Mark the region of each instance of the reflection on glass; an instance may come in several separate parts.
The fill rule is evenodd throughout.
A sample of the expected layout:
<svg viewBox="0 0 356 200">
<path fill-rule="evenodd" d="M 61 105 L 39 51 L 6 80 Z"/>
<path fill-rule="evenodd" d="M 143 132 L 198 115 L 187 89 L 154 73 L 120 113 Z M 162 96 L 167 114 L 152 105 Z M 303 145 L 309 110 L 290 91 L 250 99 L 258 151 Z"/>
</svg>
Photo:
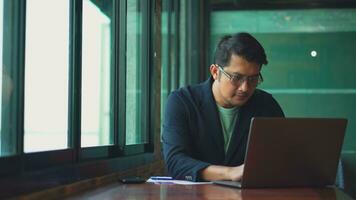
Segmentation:
<svg viewBox="0 0 356 200">
<path fill-rule="evenodd" d="M 68 37 L 69 29 L 69 1 L 47 0 L 38 0 L 34 1 L 27 1 L 26 6 L 26 28 L 25 91 L 24 130 L 24 151 L 28 152 L 50 150 L 67 148 L 67 127 L 68 105 L 68 57 L 69 41 Z"/>
<path fill-rule="evenodd" d="M 110 0 L 104 1 L 105 3 L 94 4 L 93 1 L 87 0 L 83 0 L 83 22 L 82 75 L 82 134 L 81 143 L 83 147 L 113 144 L 113 138 L 110 134 L 110 45 L 110 33 L 111 11 L 110 9 L 112 4 Z"/>
<path fill-rule="evenodd" d="M 129 0 L 127 3 L 127 33 L 126 56 L 127 60 L 126 67 L 126 144 L 140 144 L 147 141 L 146 135 L 142 133 L 141 115 L 142 117 L 142 101 L 143 97 L 142 92 L 142 71 L 143 67 L 142 62 L 142 48 L 141 44 L 142 34 L 142 16 L 140 12 L 140 0 Z"/>
</svg>

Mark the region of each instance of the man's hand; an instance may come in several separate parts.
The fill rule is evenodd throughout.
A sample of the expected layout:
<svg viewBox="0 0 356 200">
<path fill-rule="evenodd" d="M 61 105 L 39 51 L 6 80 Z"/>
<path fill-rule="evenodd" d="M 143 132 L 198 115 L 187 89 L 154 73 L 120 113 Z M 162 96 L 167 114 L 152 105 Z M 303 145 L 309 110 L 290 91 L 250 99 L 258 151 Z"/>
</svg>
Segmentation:
<svg viewBox="0 0 356 200">
<path fill-rule="evenodd" d="M 244 168 L 244 164 L 239 166 L 233 167 L 229 167 L 228 172 L 228 174 L 229 180 L 236 181 L 240 181 L 242 178 Z"/>
<path fill-rule="evenodd" d="M 220 180 L 226 180 L 237 181 L 241 180 L 243 172 L 244 166 L 244 164 L 239 166 L 233 167 L 222 166 L 216 165 L 211 165 L 201 171 L 201 177 L 205 180 L 209 181 Z"/>
</svg>

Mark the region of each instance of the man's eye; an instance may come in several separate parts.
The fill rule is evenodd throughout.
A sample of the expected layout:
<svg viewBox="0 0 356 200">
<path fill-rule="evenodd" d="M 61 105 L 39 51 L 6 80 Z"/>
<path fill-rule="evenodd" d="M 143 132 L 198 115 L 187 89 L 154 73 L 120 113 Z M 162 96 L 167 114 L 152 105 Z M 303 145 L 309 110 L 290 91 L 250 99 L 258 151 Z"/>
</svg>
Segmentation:
<svg viewBox="0 0 356 200">
<path fill-rule="evenodd" d="M 255 76 L 250 76 L 252 77 L 248 77 L 249 82 L 250 81 L 252 81 L 256 80 L 256 77 Z"/>
<path fill-rule="evenodd" d="M 251 76 L 253 77 L 249 77 L 250 81 L 258 81 L 259 77 L 257 76 Z"/>
<path fill-rule="evenodd" d="M 233 78 L 235 80 L 240 80 L 244 77 L 241 75 L 234 75 Z"/>
</svg>

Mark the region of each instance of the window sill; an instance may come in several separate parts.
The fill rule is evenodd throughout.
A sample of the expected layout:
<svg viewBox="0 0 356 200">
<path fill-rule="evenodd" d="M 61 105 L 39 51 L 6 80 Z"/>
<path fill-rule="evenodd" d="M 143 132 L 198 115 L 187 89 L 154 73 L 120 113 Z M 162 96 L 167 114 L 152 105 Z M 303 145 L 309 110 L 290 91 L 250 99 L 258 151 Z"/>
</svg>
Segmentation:
<svg viewBox="0 0 356 200">
<path fill-rule="evenodd" d="M 155 153 L 144 153 L 141 154 L 116 158 L 106 159 L 70 164 L 54 168 L 28 172 L 21 175 L 8 176 L 0 178 L 0 185 L 3 185 L 0 189 L 0 199 L 22 195 L 58 187 L 68 184 L 71 184 L 80 181 L 84 181 L 90 179 L 107 176 L 111 174 L 119 174 L 143 165 L 147 165 L 155 161 Z"/>
</svg>

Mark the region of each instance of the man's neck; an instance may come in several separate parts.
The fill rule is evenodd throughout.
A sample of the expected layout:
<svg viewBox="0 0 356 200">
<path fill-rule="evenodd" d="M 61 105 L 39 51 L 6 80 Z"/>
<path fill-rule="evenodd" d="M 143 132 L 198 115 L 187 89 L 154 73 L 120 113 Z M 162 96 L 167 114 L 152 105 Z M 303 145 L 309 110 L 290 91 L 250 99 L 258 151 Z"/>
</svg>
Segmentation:
<svg viewBox="0 0 356 200">
<path fill-rule="evenodd" d="M 212 91 L 214 98 L 215 101 L 217 105 L 218 105 L 225 108 L 230 108 L 235 107 L 231 105 L 224 101 L 222 97 L 221 99 L 221 94 L 219 89 L 217 88 L 218 86 L 216 84 L 216 80 L 215 80 L 212 85 Z"/>
</svg>

